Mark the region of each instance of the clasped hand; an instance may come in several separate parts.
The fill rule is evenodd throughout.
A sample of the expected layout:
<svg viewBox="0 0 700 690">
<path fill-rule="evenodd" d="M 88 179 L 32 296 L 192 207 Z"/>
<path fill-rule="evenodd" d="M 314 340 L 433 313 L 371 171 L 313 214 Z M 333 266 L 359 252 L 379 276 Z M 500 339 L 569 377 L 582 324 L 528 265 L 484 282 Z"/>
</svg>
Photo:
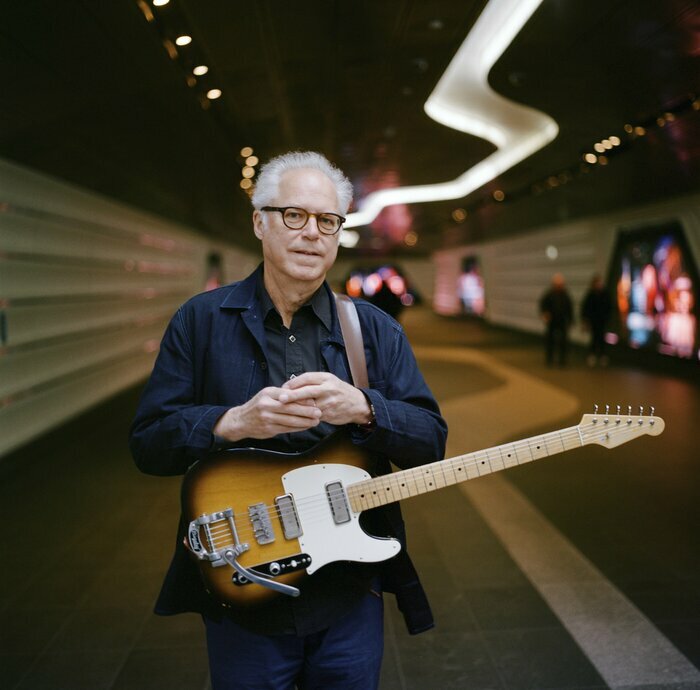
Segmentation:
<svg viewBox="0 0 700 690">
<path fill-rule="evenodd" d="M 278 434 L 305 430 L 313 427 L 323 421 L 336 425 L 367 422 L 371 416 L 368 402 L 362 391 L 332 374 L 324 372 L 308 372 L 289 380 L 280 387 L 266 387 L 243 405 L 229 409 L 219 420 L 214 428 L 214 433 L 230 441 L 235 441 L 245 438 L 269 438 Z"/>
</svg>

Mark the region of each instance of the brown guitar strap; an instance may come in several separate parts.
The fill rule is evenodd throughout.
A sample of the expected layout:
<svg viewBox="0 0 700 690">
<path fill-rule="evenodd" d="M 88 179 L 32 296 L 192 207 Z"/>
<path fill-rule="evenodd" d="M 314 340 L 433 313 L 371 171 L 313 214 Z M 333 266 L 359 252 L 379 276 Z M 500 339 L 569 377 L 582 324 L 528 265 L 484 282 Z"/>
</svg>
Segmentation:
<svg viewBox="0 0 700 690">
<path fill-rule="evenodd" d="M 339 295 L 334 293 L 340 325 L 347 352 L 351 375 L 355 386 L 359 388 L 369 388 L 367 368 L 360 323 L 355 305 L 347 295 Z"/>
</svg>

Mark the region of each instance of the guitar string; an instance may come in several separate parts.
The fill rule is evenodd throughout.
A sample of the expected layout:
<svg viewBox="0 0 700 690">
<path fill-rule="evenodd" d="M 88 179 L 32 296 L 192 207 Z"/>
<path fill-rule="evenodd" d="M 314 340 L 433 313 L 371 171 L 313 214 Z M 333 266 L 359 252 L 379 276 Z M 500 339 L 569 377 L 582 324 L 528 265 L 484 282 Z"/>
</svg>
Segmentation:
<svg viewBox="0 0 700 690">
<path fill-rule="evenodd" d="M 478 471 L 479 466 L 488 465 L 488 474 L 580 447 L 582 437 L 589 436 L 591 431 L 602 429 L 611 437 L 618 431 L 640 430 L 640 425 L 621 424 L 623 420 L 644 418 L 611 415 L 600 419 L 616 420 L 613 425 L 600 425 L 589 423 L 585 428 L 581 425 L 542 435 L 458 456 L 436 463 L 434 467 L 420 466 L 407 470 L 412 476 L 406 480 L 413 484 L 426 475 L 441 475 L 443 484 L 434 488 L 441 488 L 482 476 Z M 323 493 L 306 497 L 295 502 L 297 509 L 282 509 L 275 505 L 262 506 L 268 513 L 270 521 L 279 520 L 282 525 L 285 518 L 294 516 L 297 511 L 303 512 L 304 523 L 313 523 L 322 515 L 326 519 L 329 510 L 327 494 Z M 242 512 L 233 518 L 240 541 L 246 541 L 248 537 L 254 537 L 256 530 L 250 523 L 251 518 Z M 221 548 L 215 542 L 222 538 L 234 538 L 226 521 L 211 523 L 210 531 L 214 548 Z M 398 484 L 400 473 L 392 473 L 367 480 L 361 480 L 346 487 L 348 491 L 364 481 L 384 480 L 384 484 L 396 484 L 397 493 L 401 493 Z M 550 452 L 546 443 L 562 441 L 562 447 Z M 392 501 L 418 496 L 420 492 L 394 498 L 396 494 L 392 493 Z M 527 449 L 530 456 L 521 460 L 518 456 L 518 450 Z M 505 456 L 515 455 L 515 464 L 507 465 Z M 464 468 L 465 476 L 457 478 L 456 471 L 460 466 Z M 543 445 L 545 451 L 544 455 L 537 457 L 533 451 L 540 451 Z M 477 473 L 469 478 L 469 469 L 477 468 Z M 578 441 L 568 449 L 564 442 Z M 451 471 L 457 481 L 453 481 L 446 473 Z M 381 500 L 371 507 L 377 507 L 386 503 Z M 499 453 L 497 457 L 490 457 L 495 450 Z M 539 446 L 533 445 L 539 441 Z"/>
<path fill-rule="evenodd" d="M 468 477 L 468 469 L 489 463 L 489 474 L 509 467 L 503 457 L 503 451 L 511 447 L 514 451 L 518 445 L 522 448 L 527 448 L 530 452 L 530 457 L 523 460 L 523 462 L 527 462 L 563 452 L 580 446 L 580 439 L 578 436 L 579 427 L 574 427 L 538 437 L 533 437 L 525 440 L 503 445 L 448 459 L 447 461 L 440 461 L 438 465 L 425 474 L 441 475 L 444 482 L 442 486 L 446 486 L 454 484 L 446 475 L 446 471 L 451 470 L 454 475 L 455 479 L 457 479 L 455 468 L 459 468 L 460 463 L 467 473 L 464 478 L 460 477 L 456 482 L 465 481 Z M 321 512 L 326 519 L 328 515 L 328 500 L 326 495 L 322 494 L 318 494 L 298 500 L 297 504 L 304 513 L 304 523 L 314 522 Z M 234 518 L 239 537 L 243 536 L 247 537 L 255 534 L 255 528 L 248 525 L 246 520 L 246 527 L 239 526 Z M 537 459 L 532 452 L 532 442 L 541 441 L 541 445 L 545 446 L 546 454 Z M 295 510 L 283 511 L 275 507 L 269 519 L 282 521 L 282 515 L 293 515 Z M 551 452 L 546 448 L 547 440 L 552 441 L 557 441 L 557 436 L 562 442 L 562 448 Z M 390 483 L 392 482 L 397 483 L 397 478 L 398 473 L 381 476 L 377 479 L 385 479 Z M 572 439 L 576 439 L 579 443 L 569 448 L 564 447 L 563 441 Z M 617 430 L 625 430 L 629 431 L 630 427 L 626 424 L 624 427 L 615 425 L 609 428 L 613 433 Z M 222 524 L 223 530 L 228 538 L 233 538 L 226 524 Z M 488 453 L 496 450 L 500 452 L 501 458 L 492 458 Z M 425 466 L 412 469 L 422 478 L 423 472 L 421 471 Z M 475 457 L 472 461 L 467 464 L 466 459 L 470 456 L 478 456 L 480 453 L 484 457 Z M 516 463 L 510 466 L 522 464 L 515 451 Z M 410 493 L 406 496 L 400 496 L 398 500 L 416 495 Z M 502 464 L 494 469 L 491 461 Z M 470 478 L 475 478 L 482 475 L 478 473 Z M 245 513 L 240 516 L 245 519 Z M 352 488 L 353 485 L 349 485 L 348 489 Z M 382 500 L 379 505 L 385 504 Z M 412 480 L 415 484 L 416 477 Z M 549 439 L 544 439 L 546 435 Z M 401 493 L 397 485 L 398 492 Z M 536 447 L 537 451 L 541 448 Z"/>
</svg>

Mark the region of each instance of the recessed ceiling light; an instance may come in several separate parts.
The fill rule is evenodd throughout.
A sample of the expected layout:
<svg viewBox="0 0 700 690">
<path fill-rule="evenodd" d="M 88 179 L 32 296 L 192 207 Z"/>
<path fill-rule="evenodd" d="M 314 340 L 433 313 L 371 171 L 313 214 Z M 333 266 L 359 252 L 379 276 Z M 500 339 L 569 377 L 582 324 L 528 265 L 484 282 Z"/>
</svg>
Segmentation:
<svg viewBox="0 0 700 690">
<path fill-rule="evenodd" d="M 153 0 L 153 5 L 157 7 L 161 7 L 166 5 L 168 4 L 170 0 Z"/>
<path fill-rule="evenodd" d="M 202 76 L 206 74 L 209 70 L 209 68 L 205 65 L 199 65 L 195 67 L 194 66 L 193 73 L 197 76 Z"/>
<path fill-rule="evenodd" d="M 191 43 L 193 41 L 192 40 L 191 36 L 187 35 L 179 35 L 175 40 L 176 45 L 181 46 L 185 46 Z"/>
<path fill-rule="evenodd" d="M 209 90 L 206 95 L 209 100 L 213 100 L 217 99 L 222 95 L 222 91 L 219 89 L 214 88 Z"/>
<path fill-rule="evenodd" d="M 253 154 L 253 148 L 251 147 L 245 147 L 241 149 L 240 154 L 243 158 L 247 158 Z"/>
<path fill-rule="evenodd" d="M 254 166 L 258 164 L 259 160 L 257 156 L 252 156 L 252 155 L 247 157 L 245 161 L 247 167 L 248 166 Z"/>
<path fill-rule="evenodd" d="M 404 238 L 404 242 L 407 246 L 412 247 L 416 245 L 418 241 L 418 235 L 415 231 L 411 231 L 406 234 Z"/>
</svg>

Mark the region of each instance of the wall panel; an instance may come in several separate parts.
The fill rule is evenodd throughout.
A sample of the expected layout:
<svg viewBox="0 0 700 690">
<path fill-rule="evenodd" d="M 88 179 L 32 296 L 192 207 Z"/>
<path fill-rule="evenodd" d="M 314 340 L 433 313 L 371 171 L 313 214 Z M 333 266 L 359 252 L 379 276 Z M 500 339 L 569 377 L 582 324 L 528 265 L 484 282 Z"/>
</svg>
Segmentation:
<svg viewBox="0 0 700 690">
<path fill-rule="evenodd" d="M 207 256 L 212 252 L 220 253 L 226 283 L 244 277 L 260 260 L 229 245 L 213 242 L 183 227 L 0 159 L 0 456 L 117 392 L 144 379 L 150 371 L 164 329 L 175 310 L 185 300 L 204 289 L 207 272 Z"/>
<path fill-rule="evenodd" d="M 539 300 L 555 272 L 563 273 L 578 310 L 593 273 L 607 275 L 617 235 L 621 229 L 654 225 L 674 220 L 680 221 L 697 263 L 700 267 L 700 195 L 691 195 L 617 212 L 541 228 L 513 237 L 436 252 L 433 258 L 435 269 L 435 287 L 433 306 L 438 313 L 449 315 L 461 314 L 462 309 L 458 294 L 458 284 L 463 258 L 477 255 L 481 266 L 486 291 L 486 319 L 492 323 L 538 333 L 544 331 L 538 312 Z M 572 339 L 582 342 L 589 337 L 581 330 L 579 322 L 572 332 Z"/>
</svg>

